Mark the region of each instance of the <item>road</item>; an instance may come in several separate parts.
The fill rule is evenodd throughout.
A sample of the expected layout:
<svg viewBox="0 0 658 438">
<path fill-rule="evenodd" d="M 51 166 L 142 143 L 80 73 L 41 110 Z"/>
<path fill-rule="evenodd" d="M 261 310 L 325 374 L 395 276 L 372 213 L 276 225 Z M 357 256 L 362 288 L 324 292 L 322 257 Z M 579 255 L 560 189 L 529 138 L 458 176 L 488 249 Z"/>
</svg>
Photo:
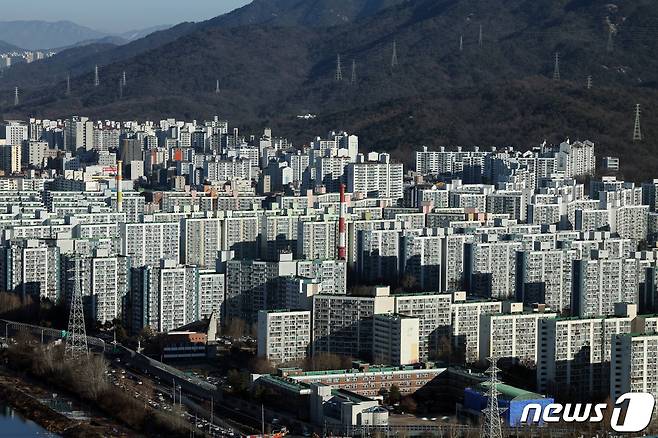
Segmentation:
<svg viewBox="0 0 658 438">
<path fill-rule="evenodd" d="M 132 391 L 132 396 L 161 411 L 173 412 L 174 397 L 181 412 L 181 416 L 196 430 L 202 431 L 209 430 L 209 436 L 234 436 L 256 434 L 260 433 L 262 427 L 261 406 L 230 396 L 226 401 L 224 392 L 216 386 L 204 380 L 188 375 L 177 369 L 134 351 L 120 344 L 89 336 L 87 340 L 90 348 L 104 353 L 112 363 L 112 368 L 119 371 L 109 374 L 113 384 L 127 391 Z M 0 330 L 4 329 L 4 334 L 11 338 L 22 332 L 30 333 L 35 339 L 45 343 L 64 340 L 67 332 L 58 330 L 4 320 L 0 320 Z M 271 422 L 276 418 L 283 420 L 288 424 L 299 423 L 295 418 L 285 416 L 278 412 L 268 410 L 264 410 L 265 422 Z M 155 388 L 155 395 L 147 395 L 146 387 Z M 272 429 L 272 424 L 265 424 L 265 430 Z M 125 384 L 126 378 L 136 384 Z M 210 413 L 210 404 L 214 411 Z M 173 391 L 174 386 L 178 392 Z"/>
<path fill-rule="evenodd" d="M 191 396 L 187 396 L 179 385 L 173 386 L 164 384 L 150 376 L 141 373 L 127 366 L 125 362 L 113 361 L 108 375 L 112 384 L 119 387 L 128 392 L 137 399 L 142 400 L 151 407 L 169 415 L 174 415 L 177 411 L 190 426 L 194 430 L 205 433 L 212 437 L 229 436 L 240 436 L 244 431 L 242 426 L 237 423 L 226 421 L 199 405 Z"/>
</svg>

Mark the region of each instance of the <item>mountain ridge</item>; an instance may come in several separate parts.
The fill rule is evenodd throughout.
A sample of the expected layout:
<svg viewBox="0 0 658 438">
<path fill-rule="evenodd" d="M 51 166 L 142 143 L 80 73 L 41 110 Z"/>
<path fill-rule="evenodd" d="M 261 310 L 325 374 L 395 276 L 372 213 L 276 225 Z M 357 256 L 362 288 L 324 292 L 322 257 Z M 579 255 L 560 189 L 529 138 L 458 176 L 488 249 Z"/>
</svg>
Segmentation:
<svg viewBox="0 0 658 438">
<path fill-rule="evenodd" d="M 22 51 L 25 50 L 15 45 L 9 43 L 5 41 L 0 40 L 0 53 L 3 53 L 17 51 Z"/>
<path fill-rule="evenodd" d="M 70 46 L 78 42 L 88 40 L 93 40 L 105 37 L 107 34 L 92 29 L 66 20 L 52 22 L 37 20 L 18 20 L 14 21 L 0 21 L 0 39 L 14 45 L 30 50 L 43 50 L 54 49 L 60 47 Z"/>
<path fill-rule="evenodd" d="M 617 2 L 614 8 L 589 0 L 509 0 L 504 3 L 469 0 L 417 0 L 400 2 L 349 23 L 316 28 L 280 25 L 196 26 L 176 39 L 133 57 L 101 68 L 102 86 L 93 88 L 91 71 L 76 78 L 74 95 L 64 100 L 60 87 L 26 92 L 23 106 L 13 109 L 5 102 L 6 114 L 32 114 L 52 117 L 74 113 L 120 118 L 170 116 L 197 118 L 219 113 L 240 124 L 268 123 L 298 136 L 300 129 L 330 125 L 324 127 L 364 130 L 371 145 L 383 144 L 401 158 L 408 158 L 410 144 L 395 149 L 389 140 L 406 138 L 395 125 L 406 126 L 425 137 L 413 136 L 416 144 L 440 138 L 447 142 L 505 143 L 505 134 L 518 143 L 535 144 L 544 136 L 576 135 L 579 131 L 605 140 L 601 150 L 612 151 L 616 145 L 621 153 L 633 147 L 623 129 L 615 128 L 605 113 L 632 118 L 632 107 L 640 101 L 646 109 L 658 106 L 656 91 L 658 60 L 645 54 L 658 52 L 658 46 L 647 29 L 658 16 L 658 6 L 645 0 Z M 123 100 L 119 100 L 117 82 L 123 70 L 129 73 Z M 308 112 L 318 113 L 317 121 L 298 125 L 295 115 Z M 560 52 L 561 81 L 552 81 L 555 52 Z M 335 82 L 336 55 L 342 54 L 344 81 Z M 434 108 L 441 120 L 413 112 L 422 107 Z M 588 75 L 592 75 L 596 92 L 582 94 Z M 613 51 L 608 51 L 608 29 L 614 25 Z M 511 104 L 529 106 L 527 120 Z M 398 65 L 391 67 L 392 46 L 397 45 Z M 356 86 L 350 86 L 352 60 L 356 65 Z M 434 102 L 454 107 L 459 120 Z M 652 111 L 645 112 L 646 122 L 656 122 Z M 507 108 L 509 119 L 498 113 L 496 107 Z M 220 95 L 214 93 L 217 78 L 222 88 Z M 514 122 L 525 128 L 520 132 L 514 131 Z M 349 120 L 361 118 L 370 122 L 361 124 Z M 483 29 L 482 43 L 478 40 L 481 25 Z M 471 131 L 473 135 L 465 137 L 460 133 Z"/>
<path fill-rule="evenodd" d="M 116 48 L 107 47 L 107 52 L 97 52 L 92 57 L 85 56 L 80 59 L 74 59 L 75 52 L 66 54 L 59 59 L 57 55 L 38 66 L 24 66 L 18 71 L 8 71 L 4 78 L 0 78 L 0 89 L 13 89 L 16 85 L 21 88 L 52 84 L 68 74 L 79 75 L 85 71 L 91 71 L 96 64 L 103 66 L 115 62 L 122 61 L 162 46 L 188 34 L 219 28 L 227 29 L 250 25 L 258 25 L 266 23 L 270 26 L 281 26 L 286 27 L 307 25 L 312 15 L 318 28 L 338 23 L 335 19 L 336 14 L 328 11 L 332 11 L 331 4 L 335 9 L 342 4 L 349 5 L 351 13 L 342 13 L 349 20 L 376 13 L 391 5 L 402 3 L 409 0 L 315 0 L 311 2 L 304 0 L 257 0 L 228 13 L 197 23 L 186 22 L 154 32 Z M 109 41 L 100 41 L 96 39 L 87 42 L 97 44 Z M 308 4 L 312 4 L 317 12 L 311 13 Z"/>
</svg>

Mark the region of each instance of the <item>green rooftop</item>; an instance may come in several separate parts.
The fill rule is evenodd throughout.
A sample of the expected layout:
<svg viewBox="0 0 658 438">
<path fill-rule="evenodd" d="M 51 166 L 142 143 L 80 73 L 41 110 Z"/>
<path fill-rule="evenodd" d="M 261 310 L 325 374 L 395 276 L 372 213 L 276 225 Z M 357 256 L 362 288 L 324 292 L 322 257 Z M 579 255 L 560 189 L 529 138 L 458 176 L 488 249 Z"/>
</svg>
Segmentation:
<svg viewBox="0 0 658 438">
<path fill-rule="evenodd" d="M 540 394 L 529 391 L 509 385 L 502 383 L 497 383 L 496 388 L 500 394 L 507 398 L 517 400 L 534 400 L 544 398 L 544 396 Z M 487 388 L 490 386 L 490 382 L 486 381 L 480 384 L 480 386 Z"/>
<path fill-rule="evenodd" d="M 276 386 L 282 387 L 289 390 L 296 392 L 300 392 L 305 389 L 309 389 L 308 385 L 302 382 L 298 382 L 288 379 L 283 378 L 276 376 L 266 375 L 262 375 L 258 380 L 262 379 L 266 382 Z"/>
</svg>

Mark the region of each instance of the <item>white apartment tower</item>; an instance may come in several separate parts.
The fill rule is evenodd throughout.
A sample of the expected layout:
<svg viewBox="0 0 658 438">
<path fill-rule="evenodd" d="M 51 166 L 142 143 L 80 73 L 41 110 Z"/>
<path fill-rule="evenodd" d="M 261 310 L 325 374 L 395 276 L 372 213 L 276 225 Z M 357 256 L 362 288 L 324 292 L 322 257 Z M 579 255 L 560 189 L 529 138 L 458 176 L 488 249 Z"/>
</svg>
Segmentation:
<svg viewBox="0 0 658 438">
<path fill-rule="evenodd" d="M 631 332 L 632 317 L 598 318 L 550 318 L 541 320 L 538 339 L 537 380 L 538 391 L 544 392 L 549 391 L 553 393 L 564 391 L 570 392 L 572 396 L 589 397 L 596 394 L 608 393 L 609 369 L 612 335 Z"/>
<path fill-rule="evenodd" d="M 432 360 L 442 353 L 441 348 L 443 342 L 449 342 L 451 334 L 451 312 L 452 294 L 427 293 L 401 294 L 395 294 L 395 306 L 394 310 L 396 314 L 409 316 L 419 319 L 419 360 L 424 361 Z"/>
<path fill-rule="evenodd" d="M 258 316 L 257 330 L 258 350 L 258 356 L 263 357 L 276 364 L 302 360 L 306 358 L 311 338 L 311 311 L 278 310 L 271 311 L 259 311 Z"/>
<path fill-rule="evenodd" d="M 501 313 L 502 307 L 501 301 L 466 301 L 464 292 L 456 292 L 451 306 L 452 336 L 453 347 L 464 353 L 464 358 L 467 363 L 476 363 L 480 357 L 480 321 L 481 315 Z"/>
<path fill-rule="evenodd" d="M 374 364 L 380 364 L 398 366 L 415 364 L 419 362 L 419 322 L 418 318 L 403 315 L 393 314 L 379 314 L 373 316 L 372 356 Z"/>
<path fill-rule="evenodd" d="M 658 368 L 658 334 L 654 333 L 648 334 L 636 333 L 638 334 L 628 334 L 612 335 L 612 345 L 610 379 L 610 393 L 613 401 L 626 392 L 636 392 L 649 393 L 658 398 L 658 380 L 655 373 Z"/>
<path fill-rule="evenodd" d="M 177 222 L 151 222 L 149 223 L 125 223 L 120 224 L 120 230 L 123 241 L 122 244 L 122 255 L 131 257 L 133 267 L 139 267 L 147 265 L 159 267 L 161 259 L 178 261 L 180 257 L 180 224 Z"/>
<path fill-rule="evenodd" d="M 366 161 L 364 160 L 349 164 L 346 169 L 347 191 L 350 193 L 360 194 L 364 196 L 380 198 L 388 198 L 401 199 L 403 196 L 403 165 L 400 163 L 390 163 L 390 156 L 387 154 L 380 154 L 378 161 Z"/>
<path fill-rule="evenodd" d="M 186 218 L 183 222 L 182 228 L 183 248 L 183 263 L 191 265 L 197 265 L 201 269 L 210 268 L 214 268 L 219 253 L 222 249 L 222 218 Z"/>
</svg>

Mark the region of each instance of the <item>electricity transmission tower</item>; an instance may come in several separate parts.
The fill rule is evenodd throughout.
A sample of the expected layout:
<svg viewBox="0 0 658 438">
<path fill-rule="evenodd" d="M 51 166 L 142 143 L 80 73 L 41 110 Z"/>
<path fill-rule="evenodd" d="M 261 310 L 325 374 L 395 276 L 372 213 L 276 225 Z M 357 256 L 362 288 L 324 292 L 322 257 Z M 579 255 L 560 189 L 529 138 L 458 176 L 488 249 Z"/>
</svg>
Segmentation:
<svg viewBox="0 0 658 438">
<path fill-rule="evenodd" d="M 123 84 L 123 80 L 120 79 L 119 82 L 119 99 L 122 99 L 123 97 L 123 90 L 124 86 Z"/>
<path fill-rule="evenodd" d="M 215 92 L 216 94 L 220 94 L 220 82 L 218 78 L 216 81 L 216 85 Z"/>
<path fill-rule="evenodd" d="M 592 77 L 590 74 L 587 78 L 586 86 L 587 90 L 591 90 L 593 85 L 592 78 Z"/>
<path fill-rule="evenodd" d="M 483 27 L 481 24 L 479 27 L 478 44 L 478 46 L 481 48 L 483 44 Z"/>
<path fill-rule="evenodd" d="M 641 113 L 640 104 L 636 104 L 635 115 L 635 121 L 633 137 L 633 141 L 642 141 L 643 137 L 641 132 L 640 115 Z"/>
<path fill-rule="evenodd" d="M 66 79 L 66 95 L 69 96 L 70 96 L 71 92 L 71 86 L 70 77 L 70 73 L 68 73 Z"/>
<path fill-rule="evenodd" d="M 74 285 L 69 317 L 68 332 L 66 341 L 65 352 L 66 356 L 76 358 L 88 354 L 88 352 L 82 295 L 81 279 L 82 261 L 77 255 L 73 260 L 74 262 Z"/>
<path fill-rule="evenodd" d="M 349 84 L 353 86 L 356 85 L 357 78 L 356 77 L 356 63 L 354 59 L 352 62 L 351 79 Z"/>
<path fill-rule="evenodd" d="M 335 80 L 338 81 L 342 81 L 343 77 L 342 76 L 342 67 L 340 54 L 337 55 L 336 67 Z"/>
<path fill-rule="evenodd" d="M 95 65 L 94 74 L 94 86 L 97 87 L 100 85 L 99 73 L 99 69 L 98 65 Z"/>
<path fill-rule="evenodd" d="M 608 40 L 606 50 L 609 53 L 613 52 L 614 48 L 614 44 L 613 31 L 612 29 L 609 29 L 608 36 Z"/>
<path fill-rule="evenodd" d="M 497 376 L 498 372 L 497 361 L 494 357 L 488 358 L 488 359 L 491 364 L 486 373 L 490 375 L 487 399 L 487 406 L 483 411 L 485 414 L 483 437 L 488 438 L 502 438 L 501 410 L 498 403 L 498 396 L 497 385 L 500 383 Z"/>
<path fill-rule="evenodd" d="M 559 59 L 559 52 L 556 52 L 554 58 L 554 66 L 553 79 L 557 81 L 558 80 L 560 80 L 560 76 Z"/>
<path fill-rule="evenodd" d="M 127 86 L 126 71 L 123 71 L 122 73 L 122 77 L 121 82 L 123 87 L 125 87 Z"/>
<path fill-rule="evenodd" d="M 397 44 L 395 40 L 393 42 L 392 56 L 391 61 L 391 68 L 393 68 L 397 66 L 398 65 L 397 48 Z"/>
<path fill-rule="evenodd" d="M 463 35 L 460 35 L 459 42 L 459 51 L 462 52 L 463 50 Z"/>
<path fill-rule="evenodd" d="M 14 94 L 14 106 L 18 106 L 20 102 L 19 97 L 19 88 L 17 87 L 15 87 Z"/>
</svg>

